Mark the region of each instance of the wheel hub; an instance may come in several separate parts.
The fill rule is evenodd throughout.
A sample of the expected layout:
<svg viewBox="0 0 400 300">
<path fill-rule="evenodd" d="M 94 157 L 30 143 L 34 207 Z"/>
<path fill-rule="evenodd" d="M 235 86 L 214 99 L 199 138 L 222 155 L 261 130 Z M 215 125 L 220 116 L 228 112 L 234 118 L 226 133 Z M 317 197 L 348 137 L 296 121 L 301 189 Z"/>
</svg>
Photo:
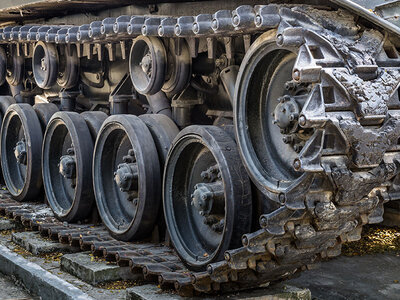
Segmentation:
<svg viewBox="0 0 400 300">
<path fill-rule="evenodd" d="M 145 72 L 148 77 L 151 73 L 152 60 L 151 55 L 152 54 L 148 53 L 144 56 L 143 57 L 141 63 L 140 61 L 140 65 L 142 68 L 143 72 Z"/>
<path fill-rule="evenodd" d="M 73 148 L 69 148 L 67 151 L 67 155 L 63 155 L 60 159 L 59 167 L 59 171 L 61 175 L 68 179 L 72 179 L 76 177 L 76 162 L 75 153 Z"/>
<path fill-rule="evenodd" d="M 44 58 L 42 58 L 41 61 L 41 69 L 42 71 L 46 71 L 47 69 L 47 65 Z"/>
<path fill-rule="evenodd" d="M 17 142 L 16 146 L 14 149 L 14 154 L 18 163 L 21 164 L 26 165 L 27 163 L 27 156 L 25 140 L 23 138 L 22 140 Z"/>
<path fill-rule="evenodd" d="M 294 129 L 299 115 L 299 108 L 297 102 L 293 98 L 286 94 L 285 96 L 278 98 L 279 103 L 276 107 L 273 114 L 274 118 L 273 123 L 277 125 L 284 133 L 286 133 Z"/>
<path fill-rule="evenodd" d="M 224 199 L 224 190 L 223 185 L 221 181 L 209 183 L 199 183 L 195 185 L 195 189 L 192 195 L 191 194 L 192 200 L 191 205 L 193 205 L 198 211 L 201 216 L 208 216 L 211 212 L 213 207 L 213 203 L 218 199 Z"/>
<path fill-rule="evenodd" d="M 122 192 L 126 192 L 131 191 L 133 190 L 138 178 L 138 167 L 136 163 L 123 163 L 118 165 L 118 169 L 117 170 L 114 174 L 114 179 L 116 183 Z"/>
<path fill-rule="evenodd" d="M 70 155 L 64 155 L 66 156 L 62 156 L 60 160 L 59 171 L 61 175 L 68 179 L 72 179 L 76 177 L 76 164 L 75 157 Z"/>
</svg>

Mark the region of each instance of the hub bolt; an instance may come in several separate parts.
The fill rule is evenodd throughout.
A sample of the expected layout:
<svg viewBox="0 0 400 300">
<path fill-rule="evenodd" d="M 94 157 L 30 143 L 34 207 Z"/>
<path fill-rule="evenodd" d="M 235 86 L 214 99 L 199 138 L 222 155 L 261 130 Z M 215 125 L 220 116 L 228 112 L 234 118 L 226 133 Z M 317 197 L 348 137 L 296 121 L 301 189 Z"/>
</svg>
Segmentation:
<svg viewBox="0 0 400 300">
<path fill-rule="evenodd" d="M 302 115 L 301 117 L 300 115 L 299 122 L 300 127 L 301 126 L 305 126 L 306 125 L 306 121 L 307 121 L 304 115 Z"/>
<path fill-rule="evenodd" d="M 294 114 L 291 114 L 289 119 L 291 120 L 289 121 L 293 121 L 297 119 L 298 118 L 298 114 L 297 113 L 292 113 Z"/>
<path fill-rule="evenodd" d="M 297 158 L 296 158 L 293 163 L 293 166 L 296 171 L 299 171 L 301 167 L 301 163 L 299 159 Z"/>
<path fill-rule="evenodd" d="M 298 80 L 299 82 L 301 78 L 300 75 L 300 71 L 297 69 L 296 68 L 293 72 L 293 75 L 292 76 L 294 81 L 298 82 Z"/>
<path fill-rule="evenodd" d="M 287 144 L 291 143 L 293 139 L 292 140 L 292 136 L 288 135 L 285 136 L 284 135 L 282 139 L 285 144 Z"/>
</svg>

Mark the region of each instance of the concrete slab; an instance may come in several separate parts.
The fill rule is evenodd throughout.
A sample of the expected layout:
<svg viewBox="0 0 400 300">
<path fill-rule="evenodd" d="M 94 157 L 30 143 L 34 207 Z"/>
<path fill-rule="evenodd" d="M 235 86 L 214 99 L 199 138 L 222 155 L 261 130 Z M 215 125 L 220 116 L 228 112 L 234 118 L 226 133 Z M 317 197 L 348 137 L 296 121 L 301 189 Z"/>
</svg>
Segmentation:
<svg viewBox="0 0 400 300">
<path fill-rule="evenodd" d="M 1 218 L 0 219 L 0 231 L 5 231 L 15 229 L 17 227 L 15 222 L 16 221 L 7 219 Z"/>
<path fill-rule="evenodd" d="M 57 252 L 64 253 L 69 253 L 79 251 L 79 248 L 71 248 L 69 245 L 63 244 L 46 239 L 43 238 L 39 233 L 35 232 L 17 232 L 12 234 L 11 241 L 35 255 L 37 255 Z"/>
<path fill-rule="evenodd" d="M 209 300 L 236 299 L 265 300 L 311 300 L 311 292 L 307 289 L 303 289 L 283 284 L 279 284 L 272 287 L 263 288 L 223 295 L 224 296 L 212 297 L 184 297 L 171 293 L 166 293 L 161 290 L 155 285 L 145 285 L 133 287 L 126 290 L 126 300 L 155 300 L 159 299 L 170 300 Z"/>
<path fill-rule="evenodd" d="M 42 300 L 70 300 L 74 299 L 79 300 L 94 300 L 90 296 L 71 284 L 45 270 L 39 266 L 12 252 L 7 247 L 0 245 L 0 264 L 2 273 L 8 276 L 13 276 L 19 280 L 30 291 L 35 294 L 40 296 Z"/>
<path fill-rule="evenodd" d="M 26 255 L 20 251 L 20 247 L 13 243 L 11 243 L 11 233 L 7 234 L 2 233 L 0 236 L 0 244 L 6 247 L 11 251 L 23 257 L 27 260 L 39 266 L 54 275 L 73 285 L 96 300 L 107 300 L 111 299 L 116 300 L 124 300 L 126 295 L 125 290 L 121 288 L 124 286 L 131 287 L 135 284 L 129 281 L 117 281 L 104 283 L 98 286 L 94 286 L 81 280 L 74 276 L 60 269 L 60 258 L 57 253 L 53 253 L 37 256 L 30 254 Z M 2 271 L 3 265 L 0 263 L 0 274 Z M 0 294 L 0 300 L 1 298 L 1 292 Z"/>
<path fill-rule="evenodd" d="M 91 284 L 96 285 L 103 282 L 121 280 L 136 280 L 141 278 L 141 276 L 134 274 L 130 271 L 129 267 L 120 267 L 115 264 L 109 264 L 104 261 L 97 260 L 90 256 L 90 252 L 83 252 L 79 253 L 71 254 L 66 254 L 61 257 L 60 265 L 62 270 L 67 272 L 77 277 L 82 280 Z"/>
<path fill-rule="evenodd" d="M 302 272 L 299 277 L 284 282 L 290 285 L 310 289 L 314 299 L 332 300 L 373 299 L 379 300 L 384 299 L 400 299 L 400 254 L 378 254 L 371 255 L 347 257 L 343 256 L 321 263 L 319 269 Z"/>
<path fill-rule="evenodd" d="M 33 299 L 31 295 L 20 285 L 10 278 L 0 273 L 0 299 Z"/>
</svg>

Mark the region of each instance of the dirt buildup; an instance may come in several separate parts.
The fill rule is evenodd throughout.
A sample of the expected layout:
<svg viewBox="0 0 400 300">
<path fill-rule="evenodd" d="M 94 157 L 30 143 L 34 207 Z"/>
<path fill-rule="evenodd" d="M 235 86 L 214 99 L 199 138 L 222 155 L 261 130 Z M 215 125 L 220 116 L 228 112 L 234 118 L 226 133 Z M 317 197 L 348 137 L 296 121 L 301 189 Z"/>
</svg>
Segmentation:
<svg viewBox="0 0 400 300">
<path fill-rule="evenodd" d="M 127 280 L 117 280 L 119 281 L 114 281 L 102 283 L 100 283 L 97 287 L 108 290 L 120 290 L 129 288 L 134 286 L 138 284 L 133 281 Z"/>
<path fill-rule="evenodd" d="M 342 254 L 348 256 L 353 256 L 371 254 L 379 253 L 388 252 L 400 253 L 400 227 L 387 227 L 377 225 L 379 226 L 365 226 L 363 230 L 361 240 L 354 242 L 349 242 L 344 244 L 342 250 Z"/>
</svg>

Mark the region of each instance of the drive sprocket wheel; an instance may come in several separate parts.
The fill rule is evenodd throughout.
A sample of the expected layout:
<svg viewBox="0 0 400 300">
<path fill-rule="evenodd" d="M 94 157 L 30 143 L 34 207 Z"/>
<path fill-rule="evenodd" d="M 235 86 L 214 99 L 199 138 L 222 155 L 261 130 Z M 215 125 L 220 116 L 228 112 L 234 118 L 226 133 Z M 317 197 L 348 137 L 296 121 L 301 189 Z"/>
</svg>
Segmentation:
<svg viewBox="0 0 400 300">
<path fill-rule="evenodd" d="M 249 50 L 242 62 L 237 81 L 235 98 L 234 113 L 236 119 L 235 126 L 239 149 L 247 170 L 253 181 L 263 193 L 279 201 L 278 195 L 286 190 L 294 183 L 300 183 L 307 175 L 294 170 L 293 163 L 297 156 L 300 148 L 309 137 L 311 133 L 299 128 L 298 121 L 299 112 L 306 99 L 307 92 L 300 86 L 296 86 L 292 80 L 292 71 L 297 57 L 296 48 L 283 48 L 278 46 L 276 42 L 276 31 L 269 31 L 258 38 Z M 291 89 L 286 88 L 291 85 Z"/>
</svg>

